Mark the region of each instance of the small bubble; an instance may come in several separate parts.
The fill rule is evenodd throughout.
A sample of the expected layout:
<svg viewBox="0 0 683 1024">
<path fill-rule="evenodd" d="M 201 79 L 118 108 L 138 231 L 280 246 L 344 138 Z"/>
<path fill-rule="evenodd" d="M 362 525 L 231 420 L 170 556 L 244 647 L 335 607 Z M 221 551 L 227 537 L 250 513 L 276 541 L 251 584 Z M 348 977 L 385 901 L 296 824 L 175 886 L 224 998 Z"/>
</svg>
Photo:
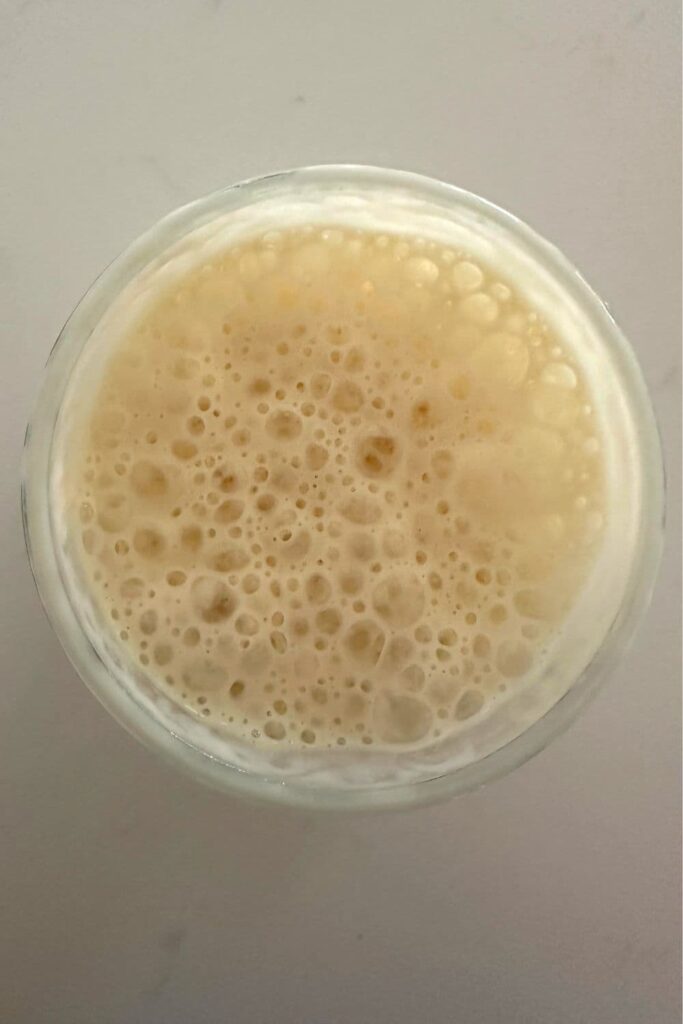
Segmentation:
<svg viewBox="0 0 683 1024">
<path fill-rule="evenodd" d="M 148 559 L 152 559 L 160 557 L 164 550 L 166 545 L 164 537 L 158 530 L 151 528 L 141 528 L 135 531 L 133 538 L 133 546 L 136 552 L 144 558 Z"/>
<path fill-rule="evenodd" d="M 181 532 L 181 545 L 189 551 L 194 552 L 198 551 L 202 544 L 203 536 L 201 528 L 195 525 L 191 525 L 183 528 Z"/>
<path fill-rule="evenodd" d="M 242 587 L 245 593 L 252 594 L 258 590 L 260 586 L 260 578 L 254 574 L 247 574 L 242 582 Z"/>
<path fill-rule="evenodd" d="M 368 667 L 374 666 L 378 661 L 385 643 L 385 634 L 371 619 L 364 619 L 352 625 L 346 634 L 344 642 L 349 654 L 359 663 Z"/>
<path fill-rule="evenodd" d="M 416 284 L 423 285 L 429 285 L 434 283 L 439 277 L 439 269 L 436 263 L 429 259 L 424 257 L 410 257 L 404 264 L 404 270 L 409 279 Z"/>
<path fill-rule="evenodd" d="M 281 740 L 285 737 L 286 733 L 284 726 L 279 722 L 269 720 L 264 726 L 263 730 L 265 735 L 271 739 L 277 741 Z"/>
<path fill-rule="evenodd" d="M 500 672 L 507 677 L 517 677 L 525 675 L 530 669 L 532 662 L 532 654 L 526 645 L 512 641 L 505 641 L 499 646 L 496 660 L 496 664 Z"/>
<path fill-rule="evenodd" d="M 236 632 L 243 636 L 253 636 L 258 632 L 259 626 L 257 619 L 253 616 L 246 613 L 241 613 L 235 621 L 235 628 Z"/>
<path fill-rule="evenodd" d="M 259 510 L 265 512 L 271 511 L 275 506 L 277 498 L 271 494 L 263 494 L 258 497 L 256 501 L 256 505 Z"/>
<path fill-rule="evenodd" d="M 186 582 L 187 578 L 186 574 L 180 570 L 173 570 L 167 573 L 166 578 L 167 581 L 170 586 L 175 587 L 180 586 Z"/>
<path fill-rule="evenodd" d="M 178 458 L 184 461 L 186 461 L 192 458 L 196 455 L 198 450 L 196 445 L 192 442 L 184 439 L 178 439 L 173 442 L 171 446 L 172 453 Z"/>
<path fill-rule="evenodd" d="M 480 711 L 484 704 L 484 696 L 480 691 L 474 690 L 467 690 L 461 695 L 456 706 L 455 715 L 456 719 L 460 721 L 466 720 L 472 717 Z"/>
<path fill-rule="evenodd" d="M 226 524 L 234 522 L 242 516 L 244 509 L 244 503 L 236 499 L 228 499 L 219 505 L 214 514 L 214 519 L 218 522 Z"/>
<path fill-rule="evenodd" d="M 273 631 L 270 635 L 270 642 L 272 647 L 277 653 L 282 654 L 287 650 L 287 641 L 285 635 L 279 631 Z"/>
<path fill-rule="evenodd" d="M 545 383 L 560 388 L 564 388 L 570 390 L 576 388 L 577 384 L 577 377 L 575 372 L 568 364 L 559 362 L 551 362 L 546 365 L 541 372 L 540 379 Z"/>
<path fill-rule="evenodd" d="M 329 582 L 322 574 L 314 573 L 307 579 L 305 589 L 308 600 L 314 604 L 321 604 L 329 599 L 331 592 L 331 587 Z"/>
<path fill-rule="evenodd" d="M 189 647 L 195 647 L 199 642 L 201 637 L 200 636 L 199 630 L 194 627 L 189 627 L 184 631 L 182 639 L 185 645 Z"/>
<path fill-rule="evenodd" d="M 467 292 L 475 291 L 482 286 L 484 279 L 483 273 L 479 267 L 470 261 L 460 261 L 454 267 L 452 273 L 452 277 L 457 290 L 464 293 Z"/>
<path fill-rule="evenodd" d="M 302 425 L 300 417 L 294 411 L 280 410 L 270 415 L 267 421 L 266 427 L 270 435 L 275 439 L 281 441 L 292 441 L 300 436 L 302 429 Z"/>
<path fill-rule="evenodd" d="M 496 604 L 489 610 L 489 617 L 491 622 L 496 625 L 499 625 L 508 619 L 508 613 L 506 607 L 501 604 Z"/>
<path fill-rule="evenodd" d="M 192 585 L 192 595 L 195 608 L 203 620 L 208 623 L 218 623 L 226 620 L 233 614 L 237 603 L 233 593 L 229 587 L 220 580 L 205 576 L 199 576 Z"/>
<path fill-rule="evenodd" d="M 194 415 L 187 420 L 187 429 L 191 435 L 198 436 L 204 433 L 205 429 L 205 421 L 199 416 Z"/>
<path fill-rule="evenodd" d="M 375 611 L 393 628 L 404 628 L 415 623 L 423 613 L 425 600 L 423 588 L 417 577 L 411 574 L 399 573 L 393 573 L 385 576 L 374 588 L 372 598 Z"/>
<path fill-rule="evenodd" d="M 355 412 L 362 406 L 364 399 L 363 393 L 360 387 L 352 381 L 346 380 L 338 383 L 333 392 L 332 397 L 332 403 L 336 409 L 344 413 Z"/>
<path fill-rule="evenodd" d="M 333 635 L 338 631 L 341 625 L 342 617 L 340 613 L 335 608 L 328 608 L 317 613 L 315 620 L 316 626 L 323 634 Z"/>
<path fill-rule="evenodd" d="M 159 666 L 163 666 L 169 663 L 173 657 L 173 651 L 171 646 L 167 644 L 157 644 L 154 648 L 154 660 Z"/>
<path fill-rule="evenodd" d="M 481 326 L 489 326 L 493 324 L 498 316 L 498 303 L 492 298 L 484 293 L 480 292 L 471 295 L 461 301 L 459 308 L 463 316 L 474 323 Z"/>
<path fill-rule="evenodd" d="M 151 635 L 157 630 L 158 618 L 156 611 L 152 609 L 147 609 L 141 616 L 139 622 L 139 626 L 142 633 L 147 636 Z"/>
</svg>

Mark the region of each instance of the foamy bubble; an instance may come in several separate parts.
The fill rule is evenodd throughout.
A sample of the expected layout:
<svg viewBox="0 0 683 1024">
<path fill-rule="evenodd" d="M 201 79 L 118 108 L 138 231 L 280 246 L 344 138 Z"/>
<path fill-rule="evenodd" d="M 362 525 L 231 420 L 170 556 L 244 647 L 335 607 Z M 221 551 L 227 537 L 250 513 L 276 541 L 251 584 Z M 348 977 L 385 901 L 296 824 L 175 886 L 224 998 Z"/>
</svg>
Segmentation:
<svg viewBox="0 0 683 1024">
<path fill-rule="evenodd" d="M 454 267 L 452 273 L 453 280 L 457 289 L 461 292 L 470 292 L 475 291 L 481 287 L 484 281 L 484 275 L 482 270 L 476 263 L 466 260 L 461 260 Z"/>
<path fill-rule="evenodd" d="M 390 744 L 412 744 L 422 739 L 429 733 L 433 720 L 433 714 L 428 704 L 416 697 L 388 693 L 379 695 L 375 704 L 374 723 L 380 738 Z"/>
<path fill-rule="evenodd" d="M 408 259 L 404 264 L 404 269 L 407 277 L 413 282 L 420 285 L 430 285 L 437 281 L 439 274 L 439 270 L 438 265 L 428 258 L 416 256 Z"/>
<path fill-rule="evenodd" d="M 485 326 L 489 326 L 493 324 L 497 318 L 498 314 L 498 304 L 493 298 L 482 292 L 471 295 L 461 301 L 459 308 L 462 316 L 467 320 L 469 320 L 478 325 Z"/>
<path fill-rule="evenodd" d="M 551 362 L 544 367 L 541 373 L 541 380 L 546 383 L 571 390 L 576 387 L 577 381 L 577 376 L 573 369 L 565 363 Z"/>
<path fill-rule="evenodd" d="M 529 353 L 525 342 L 516 335 L 509 333 L 495 332 L 485 337 L 470 358 L 470 363 L 479 379 L 513 388 L 520 386 L 526 376 L 529 365 Z"/>
<path fill-rule="evenodd" d="M 425 599 L 424 587 L 415 574 L 403 573 L 390 573 L 383 576 L 373 589 L 372 598 L 373 606 L 378 615 L 391 627 L 399 629 L 412 625 L 420 618 L 424 609 Z"/>
</svg>

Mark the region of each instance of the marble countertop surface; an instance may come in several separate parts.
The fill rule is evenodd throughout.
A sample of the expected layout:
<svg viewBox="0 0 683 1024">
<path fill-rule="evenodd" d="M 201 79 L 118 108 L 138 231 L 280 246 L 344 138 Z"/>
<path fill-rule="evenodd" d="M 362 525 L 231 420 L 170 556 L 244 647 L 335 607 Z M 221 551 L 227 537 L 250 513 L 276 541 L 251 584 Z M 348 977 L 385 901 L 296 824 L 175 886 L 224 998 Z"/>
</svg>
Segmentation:
<svg viewBox="0 0 683 1024">
<path fill-rule="evenodd" d="M 0 1020 L 9 1024 L 558 1024 L 676 1024 L 679 1020 L 680 785 L 680 224 L 679 5 L 672 0 L 519 0 L 342 3 L 248 0 L 0 0 L 0 297 L 2 377 L 0 603 Z M 452 802 L 405 814 L 317 817 L 240 804 L 203 789 L 167 769 L 109 718 L 74 674 L 43 615 L 25 560 L 18 504 L 19 457 L 24 428 L 42 367 L 61 325 L 95 275 L 134 237 L 171 208 L 226 183 L 283 167 L 334 161 L 372 163 L 422 171 L 477 191 L 520 215 L 565 250 L 609 303 L 639 355 L 661 424 L 670 482 L 668 545 L 652 608 L 623 664 L 579 722 L 537 758 L 502 781 Z"/>
</svg>

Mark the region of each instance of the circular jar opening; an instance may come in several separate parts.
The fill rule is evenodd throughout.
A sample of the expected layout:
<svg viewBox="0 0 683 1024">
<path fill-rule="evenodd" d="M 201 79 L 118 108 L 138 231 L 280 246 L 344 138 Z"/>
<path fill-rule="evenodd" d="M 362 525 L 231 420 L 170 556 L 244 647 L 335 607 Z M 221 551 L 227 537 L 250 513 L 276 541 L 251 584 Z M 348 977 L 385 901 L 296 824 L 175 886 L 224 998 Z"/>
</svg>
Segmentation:
<svg viewBox="0 0 683 1024">
<path fill-rule="evenodd" d="M 415 804 L 477 786 L 525 761 L 571 722 L 617 659 L 649 599 L 659 557 L 663 501 L 661 455 L 651 406 L 634 355 L 605 307 L 566 259 L 516 218 L 468 192 L 416 175 L 374 168 L 333 166 L 290 171 L 233 186 L 173 212 L 125 251 L 96 281 L 71 316 L 51 354 L 25 445 L 23 507 L 29 556 L 43 603 L 66 652 L 90 689 L 128 730 L 200 779 L 222 789 L 304 806 L 354 808 Z M 466 365 L 515 389 L 534 381 L 528 354 L 499 323 L 486 323 L 512 287 L 580 372 L 602 453 L 602 510 L 594 552 L 561 620 L 527 665 L 539 618 L 537 590 L 532 582 L 515 593 L 527 631 L 523 645 L 503 647 L 497 667 L 509 681 L 489 700 L 480 697 L 472 647 L 485 659 L 488 637 L 471 624 L 466 597 L 436 638 L 413 620 L 413 607 L 426 601 L 430 551 L 414 539 L 415 570 L 379 576 L 367 595 L 355 593 L 350 557 L 367 558 L 363 571 L 370 574 L 374 534 L 390 532 L 388 499 L 376 523 L 356 495 L 340 522 L 354 553 L 338 548 L 347 577 L 343 609 L 324 603 L 313 614 L 322 659 L 346 615 L 351 617 L 337 664 L 354 667 L 358 701 L 374 702 L 380 742 L 319 744 L 306 721 L 291 744 L 276 708 L 255 735 L 237 733 L 209 714 L 213 682 L 239 707 L 247 692 L 240 672 L 204 680 L 193 711 L 159 680 L 171 654 L 151 628 L 134 657 L 125 621 L 114 621 L 97 599 L 74 545 L 66 495 L 69 457 L 117 345 L 162 294 L 178 294 L 189 277 L 240 250 L 242 287 L 258 295 L 259 273 L 252 262 L 255 240 L 263 240 L 263 265 L 275 266 L 280 241 L 303 231 L 323 243 L 298 246 L 298 274 L 320 275 L 325 244 L 333 251 L 341 239 L 373 246 L 375 264 L 395 279 L 401 262 L 397 331 L 405 321 L 404 296 L 414 296 L 418 327 L 428 291 L 447 278 L 443 301 L 468 312 L 476 337 L 460 332 L 458 344 L 469 346 Z M 281 586 L 264 553 L 257 566 L 238 565 L 244 501 L 222 469 L 214 503 L 207 488 L 206 529 L 230 539 L 201 578 L 189 581 L 184 567 L 165 566 L 165 583 L 179 594 L 190 584 L 214 643 L 225 641 L 224 619 L 233 631 L 229 658 L 244 658 L 261 624 L 243 602 L 263 584 Z M 479 510 L 537 499 L 551 477 L 547 433 L 559 438 L 566 426 L 558 397 L 574 372 L 563 357 L 545 364 L 535 408 L 543 426 L 525 432 L 512 461 L 483 435 L 457 455 L 456 491 Z M 259 399 L 272 441 L 289 446 L 301 487 L 306 471 L 319 475 L 329 454 L 321 443 L 303 445 L 321 397 L 303 393 L 292 406 L 278 407 L 264 360 Z M 372 495 L 380 495 L 405 448 L 398 416 L 398 432 L 366 432 L 351 452 Z M 312 512 L 308 493 L 301 491 L 298 512 L 278 526 L 278 557 L 290 566 L 282 585 L 292 606 L 308 585 L 317 601 L 312 562 L 296 563 L 301 521 Z M 331 415 L 340 431 L 357 429 L 358 389 L 353 368 L 367 369 L 353 330 L 365 330 L 361 312 L 348 337 L 330 339 L 346 384 Z M 174 458 L 185 466 L 195 460 L 212 417 L 214 375 L 200 366 L 205 394 L 187 416 L 189 434 L 178 441 Z M 425 661 L 401 662 L 407 643 L 428 645 L 427 667 L 437 659 L 452 693 L 433 699 L 429 726 L 419 724 Z M 431 471 L 439 475 L 439 452 L 430 422 L 436 383 L 407 407 Z M 168 482 L 153 460 L 137 458 L 120 470 L 150 501 L 158 498 Z M 369 695 L 369 663 L 392 652 L 395 675 L 407 672 L 403 691 Z M 112 536 L 117 556 L 158 554 L 153 527 L 140 521 L 129 539 Z M 250 449 L 251 434 L 223 407 L 219 419 L 237 451 Z M 294 639 L 268 609 L 268 641 L 277 658 Z M 477 583 L 505 586 L 504 576 L 480 554 Z M 449 379 L 450 399 L 462 402 L 472 381 L 460 372 Z M 264 489 L 254 499 L 262 516 L 270 515 L 279 495 Z M 190 650 L 203 634 L 191 621 L 176 635 Z M 420 529 L 413 499 L 405 501 L 406 537 Z M 494 271 L 498 293 L 479 289 L 478 267 Z M 533 490 L 514 489 L 533 452 Z M 453 546 L 457 570 L 473 558 L 463 538 Z M 386 395 L 374 390 L 373 415 L 387 417 Z M 445 490 L 435 503 L 434 514 L 450 515 Z M 306 673 L 311 665 L 293 661 L 288 673 Z M 240 367 L 226 356 L 226 375 L 239 375 Z M 541 547 L 552 558 L 553 527 Z M 289 317 L 298 297 L 282 295 Z M 432 357 L 432 380 L 446 370 Z M 328 293 L 340 288 L 338 276 L 330 275 Z M 289 350 L 306 341 L 272 342 Z M 177 356 L 194 361 L 180 340 Z M 441 576 L 432 570 L 433 602 Z M 378 360 L 377 374 L 387 374 L 386 360 Z M 114 500 L 107 513 L 113 523 L 118 509 Z M 495 622 L 495 600 L 484 611 Z M 578 480 L 574 499 L 586 501 Z M 320 394 L 328 384 L 318 368 Z M 330 365 L 331 395 L 338 381 Z M 367 301 L 376 293 L 369 275 Z M 491 472 L 500 488 L 490 492 Z"/>
</svg>

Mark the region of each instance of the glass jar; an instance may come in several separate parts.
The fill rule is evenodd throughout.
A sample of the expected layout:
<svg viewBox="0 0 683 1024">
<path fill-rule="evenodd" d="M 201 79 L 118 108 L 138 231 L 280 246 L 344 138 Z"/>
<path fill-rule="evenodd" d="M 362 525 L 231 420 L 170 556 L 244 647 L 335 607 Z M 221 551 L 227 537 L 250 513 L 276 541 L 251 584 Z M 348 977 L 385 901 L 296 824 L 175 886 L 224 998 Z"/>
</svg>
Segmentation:
<svg viewBox="0 0 683 1024">
<path fill-rule="evenodd" d="M 103 272 L 76 307 L 51 352 L 26 437 L 23 466 L 22 503 L 26 541 L 33 573 L 47 614 L 65 650 L 82 679 L 115 718 L 135 736 L 202 781 L 229 792 L 312 808 L 372 808 L 416 805 L 479 786 L 531 758 L 575 718 L 622 655 L 637 622 L 648 605 L 661 552 L 664 499 L 661 451 L 652 408 L 635 356 L 606 307 L 566 258 L 517 218 L 467 191 L 414 174 L 362 166 L 321 166 L 282 172 L 228 187 L 172 212 L 135 242 Z M 605 442 L 608 487 L 607 524 L 598 562 L 569 616 L 538 684 L 512 696 L 470 727 L 422 751 L 313 752 L 293 761 L 285 754 L 260 754 L 202 722 L 164 696 L 133 666 L 94 613 L 71 570 L 59 527 L 59 444 L 64 421 L 85 365 L 102 358 L 98 347 L 104 323 L 131 309 L 154 284 L 183 269 L 199 243 L 205 255 L 257 232 L 293 224 L 318 222 L 413 234 L 463 248 L 492 266 L 498 265 L 573 350 L 585 370 Z"/>
</svg>

